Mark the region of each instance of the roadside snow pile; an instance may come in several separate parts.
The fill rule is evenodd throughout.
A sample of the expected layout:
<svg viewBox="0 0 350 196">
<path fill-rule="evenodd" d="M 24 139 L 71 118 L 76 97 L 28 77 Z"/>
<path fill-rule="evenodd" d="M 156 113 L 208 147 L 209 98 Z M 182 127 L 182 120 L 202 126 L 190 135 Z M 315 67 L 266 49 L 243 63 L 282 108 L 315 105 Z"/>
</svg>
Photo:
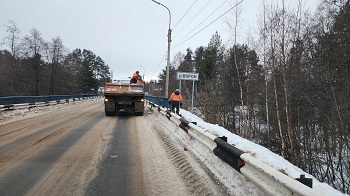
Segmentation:
<svg viewBox="0 0 350 196">
<path fill-rule="evenodd" d="M 44 106 L 31 107 L 31 109 L 29 106 L 27 107 L 16 108 L 11 110 L 0 110 L 0 125 L 9 123 L 21 120 L 38 116 L 51 112 L 55 111 L 59 109 L 63 109 L 69 107 L 89 101 L 98 100 L 96 99 L 91 99 L 87 100 L 77 101 L 67 103 L 55 104 Z"/>
<path fill-rule="evenodd" d="M 186 119 L 191 122 L 197 122 L 198 126 L 208 131 L 214 135 L 222 136 L 226 136 L 228 143 L 245 152 L 270 166 L 279 171 L 284 173 L 292 178 L 299 178 L 301 174 L 305 174 L 306 178 L 313 178 L 313 189 L 316 189 L 324 195 L 334 196 L 337 195 L 346 195 L 336 190 L 328 184 L 319 182 L 316 178 L 309 174 L 308 174 L 301 169 L 292 164 L 280 156 L 272 152 L 268 149 L 262 146 L 256 144 L 250 141 L 240 137 L 230 132 L 224 128 L 213 124 L 207 123 L 200 118 L 187 111 L 182 109 L 180 113 Z"/>
<path fill-rule="evenodd" d="M 25 108 L 9 110 L 6 110 L 0 111 L 0 123 L 6 122 L 9 123 L 9 121 L 16 121 L 21 120 L 25 118 L 29 118 L 37 116 L 42 114 L 53 109 L 58 108 L 57 106 L 48 106 L 46 107 Z"/>
</svg>

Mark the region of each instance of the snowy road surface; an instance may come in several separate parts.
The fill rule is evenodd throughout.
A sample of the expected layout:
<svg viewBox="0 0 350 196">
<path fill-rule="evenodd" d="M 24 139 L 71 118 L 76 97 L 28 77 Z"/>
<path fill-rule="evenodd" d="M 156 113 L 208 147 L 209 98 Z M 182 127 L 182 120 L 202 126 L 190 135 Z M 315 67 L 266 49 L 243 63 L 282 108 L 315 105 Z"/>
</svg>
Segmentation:
<svg viewBox="0 0 350 196">
<path fill-rule="evenodd" d="M 56 106 L 50 108 L 15 111 L 3 111 L 0 115 L 0 191 L 1 195 L 169 195 L 264 195 L 259 190 L 232 169 L 215 157 L 208 151 L 198 150 L 200 144 L 188 136 L 169 121 L 164 120 L 162 116 L 145 112 L 144 116 L 125 115 L 110 117 L 104 115 L 102 98 L 87 101 Z"/>
</svg>

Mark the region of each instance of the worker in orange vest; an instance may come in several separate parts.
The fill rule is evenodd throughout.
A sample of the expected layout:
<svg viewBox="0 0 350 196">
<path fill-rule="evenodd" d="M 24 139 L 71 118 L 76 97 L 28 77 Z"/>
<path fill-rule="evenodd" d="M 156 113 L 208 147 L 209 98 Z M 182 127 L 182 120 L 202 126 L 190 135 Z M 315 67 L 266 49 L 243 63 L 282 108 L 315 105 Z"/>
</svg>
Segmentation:
<svg viewBox="0 0 350 196">
<path fill-rule="evenodd" d="M 174 112 L 175 112 L 175 108 L 176 109 L 176 113 L 179 114 L 179 109 L 181 105 L 182 107 L 183 101 L 183 99 L 181 94 L 178 88 L 177 90 L 176 88 L 175 92 L 172 93 L 169 99 L 169 105 L 171 105 L 171 111 Z"/>
<path fill-rule="evenodd" d="M 137 83 L 137 82 L 139 79 L 142 83 L 142 79 L 140 75 L 139 76 L 139 71 L 135 71 L 137 72 L 134 72 L 130 81 L 130 83 Z"/>
</svg>

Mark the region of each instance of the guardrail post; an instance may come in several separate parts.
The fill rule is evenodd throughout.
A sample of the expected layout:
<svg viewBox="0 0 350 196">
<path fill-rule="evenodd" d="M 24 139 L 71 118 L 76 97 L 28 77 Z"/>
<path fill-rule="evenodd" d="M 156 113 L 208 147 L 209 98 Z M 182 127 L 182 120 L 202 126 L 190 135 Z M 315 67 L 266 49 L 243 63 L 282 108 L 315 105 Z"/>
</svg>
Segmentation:
<svg viewBox="0 0 350 196">
<path fill-rule="evenodd" d="M 313 185 L 312 178 L 305 178 L 305 175 L 300 175 L 300 178 L 296 178 L 296 180 L 309 187 L 312 188 L 312 183 Z"/>
<path fill-rule="evenodd" d="M 14 108 L 14 105 L 12 104 L 7 104 L 9 105 L 4 105 L 4 108 L 7 108 L 4 110 L 14 110 L 13 106 Z"/>
<path fill-rule="evenodd" d="M 166 116 L 170 121 L 170 117 L 172 116 L 171 113 L 171 112 L 172 111 L 168 110 L 166 112 Z"/>
<path fill-rule="evenodd" d="M 29 103 L 29 109 L 28 107 L 29 111 L 31 108 L 35 108 L 36 107 L 35 103 Z"/>
</svg>

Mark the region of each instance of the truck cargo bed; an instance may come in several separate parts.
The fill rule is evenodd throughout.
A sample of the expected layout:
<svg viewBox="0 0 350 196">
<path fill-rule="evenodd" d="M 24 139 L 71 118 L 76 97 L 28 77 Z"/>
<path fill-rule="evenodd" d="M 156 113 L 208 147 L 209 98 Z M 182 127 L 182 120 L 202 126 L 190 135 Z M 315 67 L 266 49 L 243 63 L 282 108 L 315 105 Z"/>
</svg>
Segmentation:
<svg viewBox="0 0 350 196">
<path fill-rule="evenodd" d="M 125 111 L 132 112 L 136 115 L 143 115 L 144 109 L 144 87 L 143 83 L 129 84 L 131 83 L 105 83 L 104 91 L 105 101 L 104 99 L 105 105 L 105 110 L 106 116 L 114 115 L 119 111 Z"/>
</svg>

